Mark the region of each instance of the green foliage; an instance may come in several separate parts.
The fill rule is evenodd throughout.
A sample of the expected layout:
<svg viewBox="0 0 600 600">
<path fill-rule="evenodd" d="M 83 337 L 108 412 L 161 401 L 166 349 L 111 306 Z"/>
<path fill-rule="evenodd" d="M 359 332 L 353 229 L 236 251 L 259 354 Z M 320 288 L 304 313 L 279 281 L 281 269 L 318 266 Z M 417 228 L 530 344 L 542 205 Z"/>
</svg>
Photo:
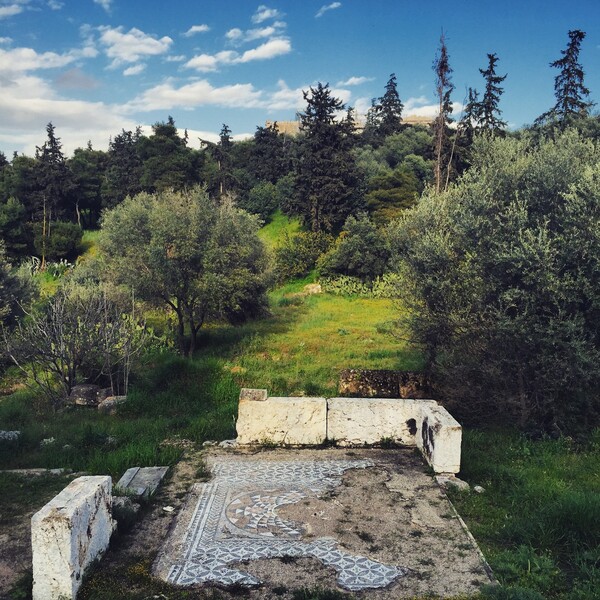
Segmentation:
<svg viewBox="0 0 600 600">
<path fill-rule="evenodd" d="M 99 242 L 105 263 L 104 276 L 107 280 L 133 288 L 137 296 L 152 303 L 165 305 L 175 314 L 178 323 L 177 336 L 180 352 L 192 355 L 196 347 L 198 330 L 207 322 L 224 319 L 235 324 L 263 313 L 266 305 L 267 261 L 264 247 L 257 235 L 258 220 L 225 200 L 219 204 L 209 198 L 202 188 L 184 192 L 164 192 L 151 195 L 144 193 L 126 200 L 110 212 L 105 213 Z M 186 347 L 185 328 L 190 333 L 190 344 Z"/>
<path fill-rule="evenodd" d="M 74 259 L 80 251 L 83 232 L 80 226 L 69 222 L 56 221 L 46 225 L 46 232 L 44 237 L 44 231 L 41 223 L 36 223 L 34 227 L 34 246 L 36 253 L 40 256 L 44 256 L 49 260 L 57 260 L 65 258 L 70 259 Z"/>
<path fill-rule="evenodd" d="M 77 218 L 80 225 L 88 228 L 97 226 L 102 206 L 102 185 L 104 180 L 107 163 L 107 153 L 102 151 L 94 150 L 89 145 L 86 149 L 78 148 L 74 151 L 73 157 L 66 162 L 73 179 L 74 189 L 72 194 Z"/>
<path fill-rule="evenodd" d="M 377 277 L 368 283 L 363 282 L 359 278 L 343 275 L 335 277 L 324 277 L 318 278 L 324 292 L 342 296 L 356 296 L 366 298 L 393 298 L 396 293 L 396 287 L 400 284 L 397 275 L 390 273 L 386 273 L 381 277 Z"/>
<path fill-rule="evenodd" d="M 264 221 L 268 221 L 269 217 L 279 208 L 279 196 L 277 186 L 269 181 L 262 181 L 250 189 L 247 200 L 238 203 L 239 206 L 250 213 L 256 214 Z"/>
<path fill-rule="evenodd" d="M 34 290 L 28 282 L 26 276 L 22 277 L 12 269 L 7 259 L 6 254 L 2 240 L 0 240 L 0 326 L 5 327 L 14 325 L 16 318 L 22 314 L 23 307 L 27 306 Z"/>
<path fill-rule="evenodd" d="M 413 335 L 426 349 L 429 365 L 443 392 L 463 419 L 500 417 L 539 427 L 586 427 L 600 412 L 597 391 L 600 385 L 599 313 L 600 305 L 600 226 L 599 146 L 569 131 L 557 140 L 544 142 L 537 148 L 526 140 L 478 139 L 474 147 L 473 166 L 458 184 L 441 197 L 429 192 L 396 228 L 395 241 L 405 284 L 399 290 L 409 303 Z"/>
<path fill-rule="evenodd" d="M 180 137 L 173 118 L 169 117 L 167 122 L 157 122 L 152 127 L 153 134 L 148 137 L 140 137 L 137 148 L 137 152 L 143 164 L 140 182 L 144 190 L 149 192 L 169 190 L 180 190 L 199 183 L 199 173 L 201 158 L 200 153 L 187 147 L 186 140 Z"/>
<path fill-rule="evenodd" d="M 376 135 L 381 139 L 393 134 L 398 133 L 402 128 L 401 118 L 404 107 L 400 99 L 397 89 L 397 81 L 396 76 L 393 72 L 385 87 L 385 93 L 373 105 L 375 128 Z"/>
<path fill-rule="evenodd" d="M 339 121 L 336 114 L 346 106 L 338 99 L 333 97 L 328 85 L 319 84 L 303 94 L 307 103 L 307 109 L 301 114 L 303 138 L 301 143 L 295 181 L 295 196 L 287 207 L 293 214 L 298 214 L 313 232 L 337 230 L 348 216 L 360 210 L 363 204 L 361 184 L 351 148 L 353 143 L 353 126 L 347 120 Z"/>
<path fill-rule="evenodd" d="M 281 282 L 307 275 L 315 266 L 319 257 L 329 249 L 333 242 L 333 237 L 329 234 L 321 232 L 301 232 L 290 236 L 286 230 L 280 245 L 275 249 L 276 277 Z"/>
<path fill-rule="evenodd" d="M 378 230 L 366 214 L 362 213 L 356 217 L 350 216 L 346 221 L 342 231 L 332 248 L 318 260 L 318 270 L 321 275 L 327 277 L 338 275 L 346 275 L 357 278 L 363 282 L 370 282 L 384 274 L 390 255 L 389 245 L 382 232 Z"/>
<path fill-rule="evenodd" d="M 380 224 L 387 223 L 400 216 L 404 210 L 413 206 L 417 202 L 419 191 L 419 180 L 410 168 L 403 164 L 388 174 L 372 178 L 369 183 L 370 190 L 366 196 L 367 207 L 376 222 Z"/>
<path fill-rule="evenodd" d="M 572 30 L 568 32 L 569 40 L 566 50 L 561 51 L 562 58 L 550 63 L 551 67 L 559 69 L 560 73 L 556 76 L 554 85 L 556 101 L 555 106 L 549 111 L 538 118 L 536 123 L 541 124 L 546 121 L 557 122 L 561 127 L 565 127 L 582 118 L 586 117 L 593 104 L 588 100 L 589 90 L 584 84 L 584 72 L 579 60 L 581 44 L 586 34 L 580 30 Z"/>
<path fill-rule="evenodd" d="M 0 203 L 0 239 L 4 240 L 5 247 L 7 255 L 11 258 L 21 258 L 27 254 L 31 244 L 30 235 L 30 229 L 26 227 L 25 223 L 26 219 L 26 213 L 25 208 L 19 201 L 10 196 L 5 203 Z"/>
</svg>

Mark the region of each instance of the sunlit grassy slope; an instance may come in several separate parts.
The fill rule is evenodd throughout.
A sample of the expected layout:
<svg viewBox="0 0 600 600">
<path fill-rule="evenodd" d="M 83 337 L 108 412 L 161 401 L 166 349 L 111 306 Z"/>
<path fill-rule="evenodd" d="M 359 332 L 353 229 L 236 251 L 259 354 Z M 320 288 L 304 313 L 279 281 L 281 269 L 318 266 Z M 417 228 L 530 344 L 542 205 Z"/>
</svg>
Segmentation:
<svg viewBox="0 0 600 600">
<path fill-rule="evenodd" d="M 266 246 L 271 249 L 277 246 L 286 233 L 291 236 L 301 230 L 301 222 L 297 219 L 288 217 L 279 210 L 272 215 L 270 222 L 263 227 L 259 232 L 259 236 Z"/>
<path fill-rule="evenodd" d="M 271 394 L 313 394 L 336 395 L 339 371 L 345 368 L 390 369 L 412 370 L 421 368 L 421 355 L 405 342 L 392 335 L 396 330 L 397 309 L 390 300 L 340 297 L 326 294 L 301 295 L 307 280 L 279 289 L 271 295 L 272 318 L 252 323 L 236 331 L 238 339 L 228 352 L 225 367 L 233 373 L 241 387 L 267 388 Z M 232 333 L 231 329 L 217 328 L 207 332 L 204 342 L 208 348 L 218 349 Z"/>
</svg>

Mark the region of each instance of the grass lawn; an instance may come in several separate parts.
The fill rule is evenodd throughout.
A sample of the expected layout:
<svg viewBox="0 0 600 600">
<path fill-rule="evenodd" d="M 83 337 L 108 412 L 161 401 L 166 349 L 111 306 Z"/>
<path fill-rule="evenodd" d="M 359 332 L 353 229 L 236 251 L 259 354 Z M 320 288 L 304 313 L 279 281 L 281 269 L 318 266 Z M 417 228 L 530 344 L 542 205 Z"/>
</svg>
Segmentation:
<svg viewBox="0 0 600 600">
<path fill-rule="evenodd" d="M 532 441 L 515 432 L 470 430 L 464 433 L 461 477 L 473 484 L 480 484 L 487 490 L 482 494 L 452 493 L 452 499 L 480 545 L 499 580 L 507 586 L 534 590 L 547 599 L 576 600 L 591 600 L 600 598 L 600 430 L 595 431 L 585 443 L 576 443 L 569 438 Z M 508 597 L 533 599 L 541 596 L 514 595 Z"/>
</svg>

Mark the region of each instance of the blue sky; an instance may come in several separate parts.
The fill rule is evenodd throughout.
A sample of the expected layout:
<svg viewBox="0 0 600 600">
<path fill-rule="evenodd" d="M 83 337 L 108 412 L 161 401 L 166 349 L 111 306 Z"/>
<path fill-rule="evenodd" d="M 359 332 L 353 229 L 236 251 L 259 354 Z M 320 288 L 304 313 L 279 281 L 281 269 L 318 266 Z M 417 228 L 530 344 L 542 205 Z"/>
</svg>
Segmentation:
<svg viewBox="0 0 600 600">
<path fill-rule="evenodd" d="M 508 73 L 501 105 L 506 120 L 514 127 L 530 122 L 553 105 L 553 85 L 556 72 L 548 66 L 566 45 L 570 28 L 587 31 L 580 57 L 592 99 L 600 99 L 600 0 L 507 0 L 404 1 L 400 0 L 303 0 L 169 0 L 0 0 L 0 149 L 10 157 L 14 150 L 32 155 L 45 138 L 45 125 L 52 120 L 68 154 L 91 139 L 95 148 L 106 149 L 110 136 L 140 124 L 145 128 L 172 115 L 181 131 L 187 127 L 193 147 L 198 145 L 197 138 L 214 136 L 226 122 L 238 137 L 250 134 L 267 120 L 289 120 L 303 107 L 302 90 L 319 81 L 330 83 L 336 95 L 363 113 L 373 97 L 381 96 L 391 72 L 397 73 L 399 93 L 406 106 L 405 114 L 432 114 L 434 109 L 434 75 L 431 68 L 442 28 L 446 34 L 456 91 L 453 98 L 459 111 L 468 86 L 483 88 L 478 68 L 486 66 L 486 52 L 498 53 L 500 74 Z"/>
</svg>

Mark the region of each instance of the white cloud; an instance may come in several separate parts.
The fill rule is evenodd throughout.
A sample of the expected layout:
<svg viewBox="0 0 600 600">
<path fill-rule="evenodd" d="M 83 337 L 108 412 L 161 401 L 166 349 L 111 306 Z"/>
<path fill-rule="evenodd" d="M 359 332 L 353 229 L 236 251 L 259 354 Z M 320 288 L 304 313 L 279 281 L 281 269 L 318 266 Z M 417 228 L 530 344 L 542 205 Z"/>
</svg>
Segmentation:
<svg viewBox="0 0 600 600">
<path fill-rule="evenodd" d="M 232 43 L 245 43 L 265 38 L 280 37 L 287 25 L 284 21 L 277 21 L 276 22 L 268 26 L 250 29 L 243 31 L 241 29 L 237 28 L 230 29 L 224 36 Z"/>
<path fill-rule="evenodd" d="M 8 37 L 0 37 L 0 44 L 9 44 L 13 42 L 12 38 Z"/>
<path fill-rule="evenodd" d="M 22 13 L 25 9 L 22 4 L 13 3 L 6 6 L 0 7 L 0 19 L 8 18 L 16 15 Z"/>
<path fill-rule="evenodd" d="M 354 86 L 361 85 L 368 82 L 372 81 L 375 79 L 372 77 L 357 76 L 353 76 L 345 81 L 338 82 L 337 86 Z"/>
<path fill-rule="evenodd" d="M 189 60 L 184 66 L 186 67 L 195 69 L 201 72 L 207 72 L 216 71 L 221 64 L 232 64 L 239 55 L 233 51 L 222 51 L 214 55 L 204 54 L 198 55 Z"/>
<path fill-rule="evenodd" d="M 413 116 L 430 117 L 432 118 L 437 116 L 439 107 L 437 103 L 431 103 L 430 99 L 424 96 L 408 98 L 404 103 L 404 116 Z M 459 115 L 463 109 L 463 105 L 458 102 L 453 102 L 453 115 Z"/>
<path fill-rule="evenodd" d="M 136 28 L 132 28 L 129 32 L 124 32 L 122 26 L 114 28 L 107 26 L 99 27 L 100 35 L 100 42 L 105 46 L 107 57 L 112 58 L 111 68 L 117 67 L 124 63 L 134 63 L 139 61 L 143 57 L 160 55 L 166 53 L 169 49 L 173 41 L 170 37 L 166 36 L 158 39 Z"/>
<path fill-rule="evenodd" d="M 186 37 L 190 37 L 198 33 L 204 33 L 210 31 L 210 27 L 209 26 L 205 24 L 200 24 L 202 25 L 197 25 L 191 26 L 185 33 L 181 34 Z"/>
<path fill-rule="evenodd" d="M 278 80 L 278 90 L 271 94 L 266 104 L 266 108 L 273 111 L 278 110 L 300 110 L 304 105 L 303 92 L 303 88 L 301 87 L 293 89 L 289 88 L 284 80 Z"/>
<path fill-rule="evenodd" d="M 64 2 L 61 2 L 57 0 L 48 0 L 48 6 L 53 10 L 59 10 L 63 8 L 64 6 Z"/>
<path fill-rule="evenodd" d="M 107 13 L 110 13 L 112 2 L 112 0 L 93 0 L 96 4 L 100 5 Z"/>
<path fill-rule="evenodd" d="M 252 17 L 252 22 L 256 24 L 262 23 L 266 20 L 279 18 L 283 16 L 277 9 L 273 9 L 269 8 L 265 5 L 260 5 L 257 9 L 255 13 Z"/>
<path fill-rule="evenodd" d="M 256 60 L 267 60 L 291 52 L 291 44 L 288 39 L 280 38 L 270 40 L 253 49 L 245 51 L 241 57 L 236 62 L 244 63 Z"/>
<path fill-rule="evenodd" d="M 74 51 L 66 54 L 59 54 L 52 52 L 45 52 L 40 54 L 30 48 L 19 47 L 11 50 L 0 50 L 0 73 L 5 72 L 14 73 L 32 71 L 40 69 L 47 69 L 63 67 L 74 61 L 77 57 Z"/>
<path fill-rule="evenodd" d="M 226 32 L 225 37 L 231 41 L 234 41 L 239 39 L 243 37 L 243 32 L 241 29 L 237 28 L 233 28 Z"/>
<path fill-rule="evenodd" d="M 328 11 L 337 9 L 341 7 L 343 3 L 339 2 L 334 2 L 332 3 L 327 5 L 323 5 L 315 15 L 315 18 L 319 18 Z"/>
<path fill-rule="evenodd" d="M 277 38 L 268 41 L 255 48 L 246 51 L 241 55 L 234 51 L 222 51 L 213 55 L 203 53 L 192 58 L 185 65 L 185 67 L 195 69 L 201 72 L 213 72 L 223 65 L 239 64 L 259 60 L 268 60 L 280 55 L 286 54 L 291 51 L 291 44 L 289 40 L 284 38 Z"/>
<path fill-rule="evenodd" d="M 181 62 L 185 60 L 187 56 L 183 55 L 170 55 L 172 56 L 168 56 L 164 59 L 165 61 L 166 62 Z"/>
<path fill-rule="evenodd" d="M 364 117 L 367 113 L 371 106 L 371 98 L 363 97 L 358 97 L 354 102 L 354 108 L 356 112 L 359 117 Z"/>
<path fill-rule="evenodd" d="M 146 65 L 142 63 L 126 68 L 123 72 L 123 76 L 132 76 L 137 75 L 141 73 L 146 69 Z"/>
<path fill-rule="evenodd" d="M 190 109 L 195 107 L 211 105 L 234 108 L 259 107 L 261 102 L 262 93 L 254 88 L 252 84 L 237 84 L 215 87 L 206 80 L 194 81 L 177 88 L 171 79 L 164 83 L 149 89 L 127 104 L 127 109 L 132 112 L 141 111 L 166 110 L 178 107 Z"/>
<path fill-rule="evenodd" d="M 57 128 L 57 134 L 62 140 L 65 153 L 69 154 L 77 147 L 83 146 L 89 138 L 96 147 L 107 147 L 109 138 L 123 128 L 131 130 L 137 125 L 117 107 L 100 102 L 90 102 L 66 99 L 58 96 L 52 87 L 43 78 L 25 74 L 19 74 L 14 77 L 4 79 L 2 83 L 3 92 L 0 96 L 0 144 L 10 152 L 17 150 L 32 156 L 35 152 L 35 147 L 44 141 L 46 124 L 51 120 Z M 90 114 L 94 114 L 94 119 L 90 119 Z"/>
</svg>

